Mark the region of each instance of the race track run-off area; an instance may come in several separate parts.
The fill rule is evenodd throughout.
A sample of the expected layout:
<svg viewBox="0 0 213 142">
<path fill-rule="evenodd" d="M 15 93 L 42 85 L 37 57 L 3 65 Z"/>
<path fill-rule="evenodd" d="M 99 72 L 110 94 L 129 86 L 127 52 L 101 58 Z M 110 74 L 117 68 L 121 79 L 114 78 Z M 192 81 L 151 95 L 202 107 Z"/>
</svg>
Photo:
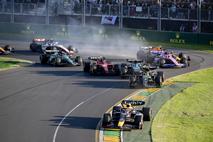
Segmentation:
<svg viewBox="0 0 213 142">
<path fill-rule="evenodd" d="M 65 142 L 69 141 L 76 142 L 95 142 L 97 137 L 96 130 L 98 124 L 104 112 L 105 112 L 112 106 L 133 92 L 137 91 L 137 89 L 129 89 L 128 80 L 121 80 L 120 77 L 98 76 L 91 76 L 84 73 L 82 67 L 60 67 L 44 66 L 40 65 L 38 54 L 29 51 L 29 44 L 23 43 L 17 43 L 13 41 L 11 44 L 15 44 L 17 52 L 12 57 L 29 60 L 33 61 L 32 65 L 0 72 L 0 127 L 0 141 L 5 142 Z M 183 51 L 191 56 L 192 62 L 190 67 L 179 69 L 162 69 L 165 73 L 166 78 L 178 75 L 196 70 L 213 66 L 212 55 L 210 54 L 192 51 Z"/>
</svg>

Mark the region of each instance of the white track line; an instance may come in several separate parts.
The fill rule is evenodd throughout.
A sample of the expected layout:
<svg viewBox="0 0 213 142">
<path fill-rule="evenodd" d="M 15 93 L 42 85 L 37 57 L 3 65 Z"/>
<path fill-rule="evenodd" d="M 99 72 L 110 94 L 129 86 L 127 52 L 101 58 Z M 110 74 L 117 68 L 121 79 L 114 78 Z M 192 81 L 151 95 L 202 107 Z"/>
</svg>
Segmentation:
<svg viewBox="0 0 213 142">
<path fill-rule="evenodd" d="M 96 94 L 89 98 L 84 101 L 83 101 L 77 105 L 65 115 L 63 119 L 61 120 L 56 129 L 54 133 L 53 140 L 53 142 L 56 142 L 57 132 L 58 134 L 59 129 L 63 122 L 72 112 L 85 103 L 98 96 L 103 94 L 108 91 L 112 89 L 113 88 L 107 88 L 109 89 L 105 89 L 105 90 L 101 92 Z"/>
<path fill-rule="evenodd" d="M 97 142 L 103 142 L 103 134 L 104 130 L 100 130 L 99 133 L 99 141 Z"/>
</svg>

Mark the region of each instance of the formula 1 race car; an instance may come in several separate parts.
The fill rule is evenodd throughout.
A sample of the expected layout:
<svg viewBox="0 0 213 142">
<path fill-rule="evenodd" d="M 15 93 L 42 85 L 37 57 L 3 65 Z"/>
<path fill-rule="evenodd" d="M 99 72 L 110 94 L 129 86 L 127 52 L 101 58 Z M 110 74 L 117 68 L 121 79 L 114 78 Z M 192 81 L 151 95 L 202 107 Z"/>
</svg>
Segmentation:
<svg viewBox="0 0 213 142">
<path fill-rule="evenodd" d="M 190 66 L 190 59 L 191 61 L 190 57 L 182 53 L 179 53 L 178 57 L 176 54 L 172 53 L 165 52 L 159 56 L 156 56 L 154 60 L 154 63 L 158 65 L 159 67 L 166 68 L 173 68 L 175 67 L 182 68 Z"/>
<path fill-rule="evenodd" d="M 53 46 L 48 46 L 40 56 L 40 60 L 41 64 L 49 64 L 55 66 L 81 66 L 83 61 L 81 57 L 77 54 L 77 50 L 73 50 L 75 49 L 68 47 L 70 48 L 65 48 L 64 46 L 60 45 L 55 45 Z"/>
<path fill-rule="evenodd" d="M 158 46 L 154 47 L 150 47 L 150 52 L 153 54 L 159 55 L 163 53 L 163 52 L 166 50 L 161 47 L 161 46 Z"/>
<path fill-rule="evenodd" d="M 155 68 L 150 68 L 149 65 L 141 64 L 140 66 L 138 65 L 139 66 L 137 70 L 136 71 L 133 67 L 130 72 L 132 74 L 129 77 L 129 84 L 130 88 L 134 88 L 138 85 L 139 85 L 144 88 L 149 87 L 161 87 L 161 86 L 164 81 L 164 73 L 161 71 L 157 71 L 153 69 Z"/>
<path fill-rule="evenodd" d="M 88 72 L 92 75 L 119 75 L 120 73 L 119 65 L 118 64 L 114 64 L 111 62 L 106 60 L 105 57 L 101 56 L 91 56 L 93 57 L 88 57 L 88 59 L 83 62 L 84 66 L 83 68 L 84 72 Z"/>
<path fill-rule="evenodd" d="M 5 46 L 0 46 L 0 55 L 7 55 L 13 53 L 14 53 L 15 49 L 14 51 L 14 48 L 9 45 L 3 45 Z"/>
<path fill-rule="evenodd" d="M 121 63 L 120 68 L 120 74 L 121 78 L 128 78 L 132 73 L 132 71 L 137 72 L 141 71 L 141 67 L 143 63 L 143 61 L 137 60 L 133 60 L 127 59 L 127 62 L 125 63 Z M 153 66 L 149 65 L 149 68 L 152 70 L 157 68 L 157 66 Z"/>
<path fill-rule="evenodd" d="M 123 100 L 121 103 L 121 105 L 115 106 L 114 107 L 113 106 L 112 113 L 104 113 L 102 121 L 102 127 L 107 129 L 108 128 L 116 128 L 124 130 L 138 129 L 142 129 L 143 127 L 143 122 L 146 121 L 150 121 L 152 117 L 152 112 L 151 108 L 147 107 L 143 107 L 139 109 L 136 109 L 136 106 L 142 106 L 146 103 L 143 101 L 127 100 Z"/>
<path fill-rule="evenodd" d="M 30 50 L 33 52 L 38 52 L 42 53 L 45 49 L 47 46 L 53 46 L 58 44 L 59 43 L 53 40 L 49 40 L 44 38 L 35 38 L 31 41 L 33 42 L 30 44 Z"/>
<path fill-rule="evenodd" d="M 31 45 L 30 43 L 30 50 L 33 52 L 42 52 L 43 50 L 42 51 L 42 46 L 46 43 L 46 39 L 44 38 L 34 38 L 32 41 Z"/>
<path fill-rule="evenodd" d="M 151 47 L 147 48 L 140 48 L 140 49 L 137 53 L 137 59 L 145 61 L 145 62 L 153 65 L 156 66 L 164 68 L 168 68 L 179 67 L 181 68 L 186 67 L 190 65 L 190 57 L 186 55 L 181 52 L 178 54 L 173 53 L 175 52 L 169 52 L 164 49 L 160 47 Z"/>
</svg>

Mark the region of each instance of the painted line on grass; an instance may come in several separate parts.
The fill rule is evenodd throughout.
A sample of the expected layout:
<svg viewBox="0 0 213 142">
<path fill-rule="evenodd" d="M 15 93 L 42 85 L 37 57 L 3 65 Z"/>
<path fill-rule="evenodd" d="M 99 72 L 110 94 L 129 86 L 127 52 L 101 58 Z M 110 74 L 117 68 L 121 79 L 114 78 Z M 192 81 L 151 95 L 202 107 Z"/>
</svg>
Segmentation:
<svg viewBox="0 0 213 142">
<path fill-rule="evenodd" d="M 77 105 L 67 113 L 64 117 L 60 122 L 56 128 L 55 133 L 54 131 L 53 141 L 51 142 L 56 142 L 56 138 L 60 127 L 63 123 L 66 118 L 74 111 L 82 105 L 87 102 L 98 96 L 103 94 L 111 90 L 113 88 L 110 88 L 106 89 L 104 91 L 100 92 L 89 98 L 84 101 L 83 101 Z"/>
</svg>

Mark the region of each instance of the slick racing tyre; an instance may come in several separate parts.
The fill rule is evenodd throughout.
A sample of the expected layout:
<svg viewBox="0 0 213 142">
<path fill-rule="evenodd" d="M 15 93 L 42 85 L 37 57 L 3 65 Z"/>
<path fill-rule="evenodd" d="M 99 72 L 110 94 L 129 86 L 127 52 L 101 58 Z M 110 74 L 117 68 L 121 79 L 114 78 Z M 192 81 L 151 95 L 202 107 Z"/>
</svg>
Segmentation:
<svg viewBox="0 0 213 142">
<path fill-rule="evenodd" d="M 163 83 L 165 79 L 164 72 L 163 71 L 158 71 L 157 74 L 158 75 L 162 77 L 162 81 Z"/>
<path fill-rule="evenodd" d="M 105 113 L 103 116 L 102 123 L 102 127 L 105 127 L 111 122 L 112 118 L 110 113 Z"/>
<path fill-rule="evenodd" d="M 85 72 L 89 72 L 90 70 L 90 63 L 88 62 L 84 62 L 83 72 L 84 71 Z"/>
<path fill-rule="evenodd" d="M 155 83 L 157 87 L 161 87 L 163 81 L 161 80 L 163 80 L 161 75 L 157 74 L 157 76 L 155 78 Z"/>
<path fill-rule="evenodd" d="M 139 115 L 135 115 L 134 122 L 137 129 L 142 129 L 143 127 L 143 114 Z"/>
<path fill-rule="evenodd" d="M 90 72 L 89 70 L 90 75 L 97 75 L 98 71 L 97 73 L 97 66 L 94 62 L 91 66 L 90 64 Z"/>
<path fill-rule="evenodd" d="M 36 47 L 34 45 L 30 45 L 30 49 L 32 52 L 36 52 Z"/>
<path fill-rule="evenodd" d="M 163 67 L 166 62 L 166 60 L 164 59 L 160 59 L 159 62 L 159 66 L 162 67 Z"/>
<path fill-rule="evenodd" d="M 116 75 L 120 75 L 121 72 L 118 64 L 114 64 L 116 65 L 113 65 L 114 74 Z"/>
<path fill-rule="evenodd" d="M 146 121 L 150 121 L 152 116 L 152 112 L 151 108 L 147 107 L 143 107 L 142 110 L 143 116 L 143 120 Z"/>
<path fill-rule="evenodd" d="M 178 56 L 180 58 L 182 58 L 184 55 L 181 51 Z"/>
<path fill-rule="evenodd" d="M 147 83 L 145 80 L 145 76 L 144 75 L 140 75 L 142 76 L 139 76 L 139 80 L 142 88 L 146 87 Z"/>
<path fill-rule="evenodd" d="M 136 86 L 136 79 L 137 81 L 136 76 L 130 76 L 129 79 L 129 87 L 131 88 L 135 88 Z"/>
<path fill-rule="evenodd" d="M 48 58 L 47 59 L 46 55 L 42 54 L 41 56 L 40 54 L 40 63 L 43 64 L 47 64 Z"/>
<path fill-rule="evenodd" d="M 59 57 L 58 56 L 55 60 L 55 66 L 57 66 L 61 65 L 62 59 Z"/>
<path fill-rule="evenodd" d="M 9 45 L 5 45 L 4 50 L 10 52 L 14 52 L 14 48 Z"/>
<path fill-rule="evenodd" d="M 80 66 L 83 64 L 83 59 L 79 56 L 78 55 L 75 59 L 75 62 L 79 64 L 77 65 Z"/>
</svg>

